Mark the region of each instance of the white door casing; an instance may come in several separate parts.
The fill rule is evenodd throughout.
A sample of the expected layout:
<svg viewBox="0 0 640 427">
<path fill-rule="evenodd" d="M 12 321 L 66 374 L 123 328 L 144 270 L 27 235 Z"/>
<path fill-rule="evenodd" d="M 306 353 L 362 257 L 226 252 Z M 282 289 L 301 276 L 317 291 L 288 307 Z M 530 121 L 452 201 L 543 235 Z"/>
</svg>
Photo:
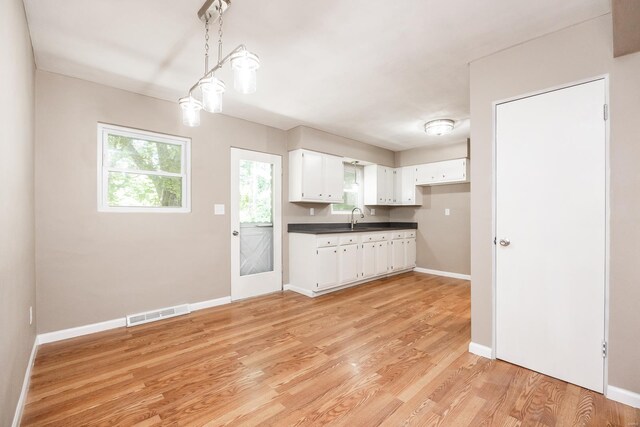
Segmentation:
<svg viewBox="0 0 640 427">
<path fill-rule="evenodd" d="M 231 148 L 230 158 L 231 162 L 231 200 L 230 213 L 231 235 L 231 300 L 237 300 L 282 290 L 282 186 L 281 156 L 253 151 Z M 268 232 L 270 228 L 272 232 L 272 244 L 267 255 L 273 257 L 272 266 L 268 271 L 264 271 L 254 274 L 241 274 L 241 234 L 243 230 L 240 219 L 240 161 L 258 162 L 262 164 L 270 164 L 272 168 L 271 194 L 272 198 L 272 224 L 260 224 L 255 230 L 263 229 Z"/>
<path fill-rule="evenodd" d="M 604 390 L 604 363 L 602 345 L 605 338 L 605 305 L 607 249 L 607 149 L 604 110 L 606 102 L 606 79 L 592 81 L 496 105 L 496 204 L 495 219 L 496 233 L 495 272 L 496 290 L 495 323 L 496 327 L 495 348 L 497 358 L 600 392 Z"/>
</svg>

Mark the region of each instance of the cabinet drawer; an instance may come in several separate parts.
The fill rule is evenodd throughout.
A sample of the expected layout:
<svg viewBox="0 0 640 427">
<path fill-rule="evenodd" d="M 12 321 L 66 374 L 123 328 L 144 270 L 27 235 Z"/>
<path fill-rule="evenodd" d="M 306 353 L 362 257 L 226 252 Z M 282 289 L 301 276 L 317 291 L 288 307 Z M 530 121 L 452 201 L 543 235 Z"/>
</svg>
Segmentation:
<svg viewBox="0 0 640 427">
<path fill-rule="evenodd" d="M 400 239 L 404 239 L 405 237 L 405 232 L 403 231 L 397 231 L 392 233 L 392 237 L 390 237 L 394 240 Z"/>
<path fill-rule="evenodd" d="M 356 235 L 350 234 L 351 235 L 341 236 L 339 238 L 339 244 L 342 245 L 356 244 L 358 242 L 358 238 Z"/>
<path fill-rule="evenodd" d="M 406 232 L 405 233 L 405 237 L 408 238 L 415 238 L 416 236 L 416 231 L 408 231 Z"/>
<path fill-rule="evenodd" d="M 362 237 L 362 243 L 372 242 L 388 240 L 386 235 L 384 234 L 367 234 Z"/>
<path fill-rule="evenodd" d="M 337 246 L 338 242 L 338 237 L 336 236 L 326 236 L 322 237 L 318 237 L 317 240 L 317 248 L 324 247 Z"/>
</svg>

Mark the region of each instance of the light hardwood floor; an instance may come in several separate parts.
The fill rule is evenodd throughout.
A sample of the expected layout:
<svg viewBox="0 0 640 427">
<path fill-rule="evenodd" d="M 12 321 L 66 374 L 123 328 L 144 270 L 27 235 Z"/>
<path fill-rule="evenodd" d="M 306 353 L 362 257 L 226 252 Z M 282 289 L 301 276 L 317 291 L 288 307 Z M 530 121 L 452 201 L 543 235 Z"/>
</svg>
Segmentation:
<svg viewBox="0 0 640 427">
<path fill-rule="evenodd" d="M 560 426 L 640 426 L 640 410 L 619 404 L 587 390 L 501 361 L 486 360 L 467 352 L 470 335 L 470 290 L 468 282 L 416 273 L 409 273 L 312 299 L 290 292 L 278 293 L 141 326 L 114 330 L 42 346 L 38 352 L 23 419 L 24 426 L 39 425 L 75 426 L 80 425 L 243 425 L 307 426 L 328 424 L 349 426 L 406 425 L 477 426 L 555 425 Z"/>
</svg>

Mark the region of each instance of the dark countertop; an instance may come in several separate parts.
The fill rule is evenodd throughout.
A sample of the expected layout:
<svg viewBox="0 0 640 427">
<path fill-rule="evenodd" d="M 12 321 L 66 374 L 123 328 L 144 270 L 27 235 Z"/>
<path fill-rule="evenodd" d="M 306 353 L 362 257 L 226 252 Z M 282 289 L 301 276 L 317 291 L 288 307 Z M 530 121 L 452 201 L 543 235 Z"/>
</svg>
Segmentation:
<svg viewBox="0 0 640 427">
<path fill-rule="evenodd" d="M 292 224 L 288 224 L 288 233 L 317 234 L 332 234 L 341 233 L 364 232 L 375 232 L 414 229 L 418 228 L 417 222 L 364 222 L 356 224 L 352 231 L 349 223 L 314 223 Z"/>
</svg>

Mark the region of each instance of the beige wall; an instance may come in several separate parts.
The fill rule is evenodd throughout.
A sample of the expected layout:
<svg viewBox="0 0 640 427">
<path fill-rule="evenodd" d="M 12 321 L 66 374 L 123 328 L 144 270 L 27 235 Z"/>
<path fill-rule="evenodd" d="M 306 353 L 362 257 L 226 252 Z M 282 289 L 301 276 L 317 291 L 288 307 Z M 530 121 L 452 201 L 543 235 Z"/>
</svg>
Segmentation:
<svg viewBox="0 0 640 427">
<path fill-rule="evenodd" d="M 423 202 L 422 206 L 393 208 L 390 213 L 391 221 L 415 221 L 419 223 L 417 239 L 417 267 L 462 274 L 470 274 L 470 184 L 458 184 L 417 188 L 422 192 Z M 450 159 L 468 157 L 468 144 L 466 140 L 456 143 L 430 146 L 407 150 L 395 153 L 396 166 L 406 166 Z M 446 208 L 450 209 L 450 215 L 446 217 L 444 213 Z"/>
<path fill-rule="evenodd" d="M 34 224 L 34 168 L 33 164 L 34 136 L 34 66 L 32 50 L 22 0 L 8 0 L 0 3 L 0 95 L 0 180 L 2 184 L 0 191 L 0 301 L 0 426 L 11 426 L 35 337 L 35 318 L 33 327 L 29 325 L 29 306 L 35 307 Z"/>
<path fill-rule="evenodd" d="M 128 314 L 183 303 L 197 302 L 230 295 L 230 215 L 214 216 L 214 203 L 225 203 L 228 212 L 230 200 L 230 146 L 241 147 L 286 156 L 286 136 L 284 131 L 222 115 L 203 114 L 201 127 L 195 128 L 183 127 L 176 104 L 76 79 L 38 71 L 37 77 L 36 122 L 36 198 L 38 303 L 38 331 L 42 333 L 122 317 Z M 182 136 L 191 137 L 192 212 L 188 214 L 97 213 L 96 186 L 96 122 L 104 122 Z"/>
<path fill-rule="evenodd" d="M 472 341 L 485 346 L 492 346 L 492 253 L 493 247 L 492 222 L 492 102 L 608 73 L 610 77 L 611 138 L 610 143 L 611 171 L 610 185 L 611 191 L 611 235 L 609 375 L 609 384 L 640 393 L 640 371 L 638 367 L 640 316 L 638 305 L 640 298 L 640 273 L 635 265 L 640 256 L 640 228 L 637 223 L 640 216 L 640 175 L 637 163 L 640 158 L 640 142 L 636 119 L 640 116 L 640 54 L 612 59 L 611 16 L 606 15 L 475 61 L 471 65 L 471 169 L 472 173 L 471 218 L 472 331 Z"/>
</svg>

